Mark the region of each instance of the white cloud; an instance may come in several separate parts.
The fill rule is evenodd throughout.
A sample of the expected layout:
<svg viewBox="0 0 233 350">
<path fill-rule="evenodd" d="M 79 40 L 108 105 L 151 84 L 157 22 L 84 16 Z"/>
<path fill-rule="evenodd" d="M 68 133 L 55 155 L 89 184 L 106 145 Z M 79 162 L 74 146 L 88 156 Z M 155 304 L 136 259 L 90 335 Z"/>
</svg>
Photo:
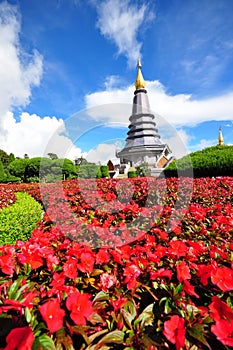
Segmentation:
<svg viewBox="0 0 233 350">
<path fill-rule="evenodd" d="M 130 4 L 130 0 L 105 0 L 100 3 L 98 2 L 96 6 L 99 18 L 98 19 L 97 25 L 100 30 L 101 34 L 115 43 L 118 49 L 118 54 L 122 54 L 127 57 L 129 66 L 134 66 L 139 56 L 142 44 L 137 39 L 137 35 L 140 27 L 155 16 L 149 10 L 147 5 L 143 3 L 141 7 L 139 7 L 134 4 Z"/>
<path fill-rule="evenodd" d="M 193 152 L 209 147 L 217 145 L 216 144 L 216 139 L 213 140 L 201 139 L 198 144 L 195 144 L 195 146 L 191 146 L 190 149 Z"/>
<path fill-rule="evenodd" d="M 233 97 L 233 92 L 202 100 L 194 100 L 191 95 L 184 94 L 172 95 L 168 95 L 160 82 L 156 81 L 148 81 L 146 86 L 152 112 L 162 116 L 167 122 L 176 127 L 193 126 L 205 121 L 216 120 L 233 120 L 233 114 L 232 105 Z M 123 123 L 127 122 L 131 112 L 130 107 L 132 108 L 133 96 L 134 88 L 131 86 L 123 89 L 115 88 L 107 88 L 106 90 L 93 93 L 86 96 L 86 104 L 87 108 L 109 104 L 108 112 L 111 111 L 110 105 L 112 104 L 113 113 L 101 113 L 102 109 L 99 107 L 100 114 L 96 108 L 92 116 L 95 120 L 99 120 L 109 122 L 118 122 Z M 113 105 L 128 104 L 128 108 L 129 114 L 127 115 L 120 113 L 122 112 L 119 108 L 120 114 Z"/>
<path fill-rule="evenodd" d="M 31 54 L 25 53 L 19 43 L 20 23 L 20 18 L 16 7 L 11 5 L 4 1 L 0 5 L 0 98 L 1 102 L 0 109 L 0 117 L 13 107 L 26 105 L 29 101 L 31 94 L 31 88 L 34 86 L 39 85 L 42 74 L 42 57 L 36 50 Z"/>
<path fill-rule="evenodd" d="M 4 150 L 8 153 L 12 152 L 17 156 L 22 157 L 27 153 L 29 157 L 46 155 L 46 153 L 51 152 L 55 153 L 60 157 L 66 157 L 72 159 L 81 155 L 81 150 L 73 145 L 70 139 L 64 135 L 65 128 L 63 120 L 53 117 L 46 117 L 42 118 L 35 114 L 21 113 L 18 122 L 12 111 L 14 107 L 25 107 L 30 101 L 33 86 L 38 86 L 42 77 L 43 67 L 43 58 L 36 50 L 31 54 L 23 50 L 19 38 L 21 26 L 19 13 L 16 6 L 11 5 L 4 1 L 0 5 L 0 102 L 0 148 Z"/>
<path fill-rule="evenodd" d="M 117 145 L 115 144 L 110 144 L 102 143 L 104 144 L 100 144 L 95 148 L 91 150 L 87 153 L 86 158 L 89 162 L 93 162 L 96 163 L 97 159 L 101 164 L 106 165 L 108 161 L 109 160 L 116 164 L 119 163 L 119 159 L 116 158 L 116 154 Z"/>
<path fill-rule="evenodd" d="M 194 147 L 189 145 L 192 138 L 183 128 L 186 126 L 190 127 L 194 127 L 200 123 L 214 120 L 221 121 L 229 120 L 229 126 L 233 117 L 232 103 L 233 99 L 233 92 L 231 92 L 214 97 L 201 100 L 194 100 L 191 95 L 184 94 L 172 95 L 168 95 L 163 85 L 158 81 L 148 81 L 146 86 L 150 103 L 151 110 L 155 115 L 157 126 L 163 142 L 167 143 L 173 151 L 176 158 L 180 158 L 182 156 L 198 149 L 202 149 L 216 144 L 216 140 L 211 140 L 203 139 Z M 118 123 L 125 126 L 129 124 L 129 117 L 132 112 L 132 105 L 134 94 L 134 88 L 131 86 L 120 89 L 111 84 L 106 86 L 105 90 L 93 93 L 86 96 L 86 103 L 88 114 L 96 121 L 100 121 L 107 124 Z"/>
<path fill-rule="evenodd" d="M 46 155 L 50 152 L 55 153 L 60 157 L 66 157 L 73 160 L 81 155 L 81 150 L 73 145 L 70 139 L 63 134 L 65 130 L 64 121 L 55 117 L 48 117 L 41 118 L 36 114 L 31 115 L 27 113 L 22 113 L 18 122 L 17 123 L 12 112 L 7 112 L 2 120 L 3 126 L 7 133 L 3 135 L 0 134 L 0 138 L 1 148 L 9 153 L 13 152 L 16 156 L 23 157 L 26 152 L 30 157 Z"/>
</svg>

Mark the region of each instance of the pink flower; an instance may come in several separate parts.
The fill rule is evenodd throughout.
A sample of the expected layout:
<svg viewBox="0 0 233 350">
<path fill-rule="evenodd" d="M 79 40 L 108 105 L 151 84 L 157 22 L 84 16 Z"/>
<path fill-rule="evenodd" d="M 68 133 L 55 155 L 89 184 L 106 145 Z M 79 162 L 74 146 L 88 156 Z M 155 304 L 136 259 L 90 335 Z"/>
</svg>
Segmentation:
<svg viewBox="0 0 233 350">
<path fill-rule="evenodd" d="M 176 345 L 176 350 L 180 350 L 185 344 L 185 332 L 184 323 L 185 323 L 184 319 L 178 316 L 179 315 L 173 315 L 170 320 L 164 322 L 164 332 L 163 332 L 166 337 L 171 343 Z"/>
<path fill-rule="evenodd" d="M 105 273 L 103 274 L 102 274 L 100 278 L 101 284 L 103 291 L 105 291 L 105 292 L 115 284 L 117 280 L 116 277 L 106 273 Z"/>
</svg>

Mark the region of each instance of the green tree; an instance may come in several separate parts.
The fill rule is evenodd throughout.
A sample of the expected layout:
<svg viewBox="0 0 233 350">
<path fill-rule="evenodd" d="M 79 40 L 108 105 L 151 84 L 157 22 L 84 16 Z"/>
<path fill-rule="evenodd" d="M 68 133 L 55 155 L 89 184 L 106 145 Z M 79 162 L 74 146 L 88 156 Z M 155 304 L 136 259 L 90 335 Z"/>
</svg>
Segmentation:
<svg viewBox="0 0 233 350">
<path fill-rule="evenodd" d="M 102 173 L 101 174 L 100 166 L 97 165 L 92 163 L 87 163 L 89 164 L 84 164 L 79 167 L 78 172 L 78 177 L 81 178 L 94 178 L 101 177 Z"/>
<path fill-rule="evenodd" d="M 109 177 L 109 169 L 107 165 L 101 165 L 100 167 L 101 177 L 104 178 Z"/>
<path fill-rule="evenodd" d="M 15 160 L 15 155 L 12 153 L 10 153 L 9 157 L 8 164 Z"/>
<path fill-rule="evenodd" d="M 8 165 L 8 169 L 10 174 L 16 177 L 19 177 L 24 183 L 26 179 L 26 177 L 25 170 L 28 163 L 29 159 L 25 158 L 23 159 L 17 159 L 13 161 Z"/>
<path fill-rule="evenodd" d="M 5 182 L 6 181 L 6 177 L 3 164 L 0 158 L 0 182 Z"/>
<path fill-rule="evenodd" d="M 57 154 L 51 152 L 47 154 L 51 160 L 53 160 L 58 159 L 58 158 Z"/>
<path fill-rule="evenodd" d="M 64 179 L 68 179 L 73 178 L 77 176 L 77 170 L 75 164 L 70 159 L 64 158 L 60 158 L 52 160 L 49 177 L 48 176 L 46 177 L 47 181 L 54 181 Z"/>
<path fill-rule="evenodd" d="M 89 163 L 88 162 L 86 159 L 81 156 L 81 157 L 75 159 L 75 165 L 78 166 L 85 164 Z"/>
<path fill-rule="evenodd" d="M 6 169 L 8 165 L 9 161 L 9 156 L 4 150 L 0 150 L 0 159 L 3 165 L 4 169 Z"/>
<path fill-rule="evenodd" d="M 39 176 L 41 180 L 45 180 L 46 178 L 46 177 L 50 176 L 50 175 L 52 171 L 53 160 L 49 158 L 45 157 L 41 157 L 39 172 Z"/>
</svg>

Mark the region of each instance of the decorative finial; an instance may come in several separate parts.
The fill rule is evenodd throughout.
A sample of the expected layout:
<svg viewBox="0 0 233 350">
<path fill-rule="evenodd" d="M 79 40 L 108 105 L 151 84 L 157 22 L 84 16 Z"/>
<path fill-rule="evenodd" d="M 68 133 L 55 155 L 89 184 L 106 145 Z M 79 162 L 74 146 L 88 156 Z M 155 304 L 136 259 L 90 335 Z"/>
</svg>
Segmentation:
<svg viewBox="0 0 233 350">
<path fill-rule="evenodd" d="M 224 145 L 224 141 L 222 133 L 222 129 L 220 126 L 219 128 L 218 143 L 218 145 L 222 145 L 220 146 Z"/>
<path fill-rule="evenodd" d="M 139 58 L 138 61 L 137 66 L 138 70 L 136 79 L 135 84 L 136 89 L 144 89 L 146 85 L 145 81 L 141 72 L 141 68 L 142 66 Z"/>
</svg>

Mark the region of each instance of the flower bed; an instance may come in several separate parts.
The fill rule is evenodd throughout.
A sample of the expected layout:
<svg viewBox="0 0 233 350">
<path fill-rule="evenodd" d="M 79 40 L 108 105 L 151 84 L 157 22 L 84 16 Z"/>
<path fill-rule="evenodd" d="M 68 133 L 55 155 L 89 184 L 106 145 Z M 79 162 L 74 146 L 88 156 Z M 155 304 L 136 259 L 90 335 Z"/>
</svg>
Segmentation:
<svg viewBox="0 0 233 350">
<path fill-rule="evenodd" d="M 0 247 L 0 348 L 5 349 L 123 349 L 127 350 L 140 349 L 233 349 L 233 343 L 233 199 L 233 178 L 228 178 L 194 180 L 191 199 L 185 186 L 180 186 L 178 180 L 129 179 L 119 182 L 112 180 L 85 181 L 81 182 L 71 181 L 41 187 L 42 201 L 47 210 L 42 223 L 34 230 L 30 239 L 26 242 L 19 241 L 13 246 L 7 245 Z M 141 240 L 135 240 L 134 229 L 138 229 L 136 236 Z M 181 184 L 191 184 L 187 178 Z"/>
<path fill-rule="evenodd" d="M 14 191 L 7 185 L 0 184 L 0 209 L 5 207 L 9 205 L 14 203 L 16 201 L 16 197 Z"/>
</svg>

